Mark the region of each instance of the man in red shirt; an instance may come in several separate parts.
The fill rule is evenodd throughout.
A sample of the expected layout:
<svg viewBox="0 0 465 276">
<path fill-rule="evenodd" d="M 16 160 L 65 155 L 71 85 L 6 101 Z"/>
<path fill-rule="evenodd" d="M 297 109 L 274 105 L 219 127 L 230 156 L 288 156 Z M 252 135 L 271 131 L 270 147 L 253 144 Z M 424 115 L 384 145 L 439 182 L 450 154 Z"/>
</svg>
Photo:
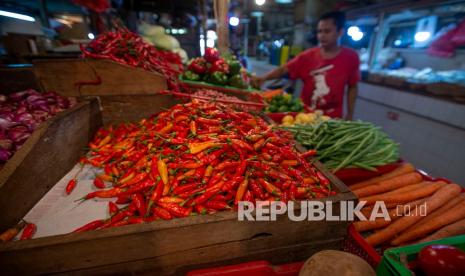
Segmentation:
<svg viewBox="0 0 465 276">
<path fill-rule="evenodd" d="M 338 118 L 342 118 L 343 114 L 343 102 L 346 85 L 348 88 L 348 101 L 347 112 L 345 119 L 351 120 L 353 116 L 355 101 L 357 93 L 357 84 L 360 78 L 359 63 L 360 65 L 358 54 L 353 50 L 339 45 L 339 41 L 344 32 L 345 17 L 342 12 L 331 12 L 322 16 L 318 22 L 317 37 L 321 46 L 308 49 L 291 60 L 286 64 L 260 77 L 256 77 L 252 79 L 252 84 L 259 88 L 265 81 L 279 78 L 288 73 L 291 79 L 302 79 L 304 86 L 301 95 L 303 102 L 314 109 L 322 109 L 326 115 Z"/>
</svg>

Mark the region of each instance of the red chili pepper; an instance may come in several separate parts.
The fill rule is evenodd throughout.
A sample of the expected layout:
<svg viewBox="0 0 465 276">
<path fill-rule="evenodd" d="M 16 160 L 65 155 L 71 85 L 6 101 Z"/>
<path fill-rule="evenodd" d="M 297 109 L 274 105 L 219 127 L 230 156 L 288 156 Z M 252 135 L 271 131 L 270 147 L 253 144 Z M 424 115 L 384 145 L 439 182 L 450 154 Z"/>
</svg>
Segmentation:
<svg viewBox="0 0 465 276">
<path fill-rule="evenodd" d="M 219 210 L 229 209 L 230 208 L 226 202 L 218 201 L 208 201 L 204 203 L 204 205 L 205 207 L 210 209 Z"/>
<path fill-rule="evenodd" d="M 247 178 L 241 182 L 241 183 L 238 189 L 235 197 L 234 204 L 237 205 L 239 201 L 241 201 L 245 194 L 248 186 L 248 182 L 249 182 Z"/>
<path fill-rule="evenodd" d="M 129 196 L 121 195 L 119 196 L 118 196 L 116 201 L 114 202 L 117 204 L 126 204 L 130 202 L 130 199 L 127 197 Z"/>
<path fill-rule="evenodd" d="M 192 183 L 194 184 L 189 184 L 177 187 L 173 191 L 174 194 L 181 194 L 188 191 L 195 189 L 198 185 L 197 183 Z"/>
<path fill-rule="evenodd" d="M 96 177 L 93 182 L 94 186 L 100 189 L 104 189 L 106 188 L 105 184 L 100 178 Z"/>
<path fill-rule="evenodd" d="M 94 198 L 109 198 L 118 196 L 118 195 L 123 193 L 126 192 L 126 189 L 117 188 L 113 188 L 111 189 L 103 190 L 92 192 L 88 194 L 83 198 L 86 199 L 86 200 Z"/>
<path fill-rule="evenodd" d="M 182 193 L 178 195 L 179 197 L 180 198 L 185 199 L 190 198 L 200 192 L 204 191 L 206 189 L 203 187 L 198 188 L 193 190 L 187 191 L 189 192 Z"/>
<path fill-rule="evenodd" d="M 202 204 L 212 197 L 217 193 L 220 191 L 220 187 L 214 187 L 216 186 L 209 188 L 207 188 L 207 189 L 202 195 L 196 198 L 195 199 L 193 203 L 194 205 L 201 204 Z"/>
<path fill-rule="evenodd" d="M 203 215 L 207 213 L 207 208 L 205 206 L 198 204 L 200 205 L 195 205 L 195 210 L 198 214 L 202 214 Z"/>
<path fill-rule="evenodd" d="M 184 199 L 176 197 L 169 197 L 168 196 L 160 198 L 157 202 L 168 203 L 173 203 L 177 204 L 183 202 L 184 200 Z"/>
<path fill-rule="evenodd" d="M 196 120 L 197 123 L 205 124 L 210 125 L 220 125 L 223 123 L 219 120 L 211 119 L 204 118 L 202 117 L 198 117 Z"/>
<path fill-rule="evenodd" d="M 178 205 L 177 204 L 167 203 L 158 202 L 157 204 L 167 210 L 173 215 L 177 217 L 185 217 L 189 216 L 192 211 L 192 209 L 190 208 L 185 208 Z"/>
<path fill-rule="evenodd" d="M 83 226 L 73 231 L 73 233 L 77 233 L 87 231 L 94 230 L 100 227 L 104 224 L 104 220 L 96 220 L 91 222 L 90 222 Z"/>
<path fill-rule="evenodd" d="M 314 149 L 310 149 L 312 150 L 309 150 L 301 154 L 300 153 L 300 157 L 305 158 L 312 156 L 315 156 L 317 153 L 318 152 Z"/>
<path fill-rule="evenodd" d="M 253 147 L 255 151 L 259 151 L 264 145 L 265 147 L 266 142 L 267 142 L 266 140 L 262 138 L 263 139 L 261 139 L 254 143 Z"/>
<path fill-rule="evenodd" d="M 66 194 L 68 194 L 69 195 L 74 189 L 77 183 L 77 179 L 74 178 L 70 180 L 67 185 L 65 191 L 66 189 Z"/>
<path fill-rule="evenodd" d="M 220 171 L 224 170 L 228 168 L 232 168 L 236 167 L 240 165 L 240 162 L 236 161 L 225 161 L 216 166 L 215 169 L 216 171 Z"/>
<path fill-rule="evenodd" d="M 254 197 L 260 199 L 264 200 L 265 199 L 265 195 L 262 189 L 255 181 L 256 180 L 249 180 L 249 185 Z"/>
<path fill-rule="evenodd" d="M 280 196 L 282 195 L 282 191 L 278 188 L 270 183 L 263 179 L 259 179 L 259 182 L 265 190 L 271 194 L 276 196 Z"/>
<path fill-rule="evenodd" d="M 22 234 L 20 238 L 20 240 L 24 240 L 31 239 L 32 237 L 35 233 L 37 229 L 37 226 L 33 223 L 28 223 L 25 227 Z"/>
<path fill-rule="evenodd" d="M 136 206 L 140 216 L 145 216 L 147 212 L 147 208 L 146 203 L 144 197 L 139 193 L 137 193 L 132 196 L 132 200 L 134 201 L 135 206 Z"/>
<path fill-rule="evenodd" d="M 108 208 L 110 216 L 112 216 L 119 212 L 119 208 L 118 207 L 115 203 L 110 201 L 109 203 L 108 201 Z"/>
<path fill-rule="evenodd" d="M 297 188 L 295 184 L 294 183 L 290 183 L 292 184 L 289 187 L 289 196 L 288 196 L 290 200 L 295 200 L 296 198 L 297 192 Z"/>
<path fill-rule="evenodd" d="M 133 185 L 127 189 L 124 193 L 126 195 L 130 195 L 144 190 L 150 188 L 155 185 L 155 182 L 150 179 L 146 179 L 145 181 L 140 182 L 137 184 Z"/>
<path fill-rule="evenodd" d="M 154 214 L 161 218 L 165 220 L 171 220 L 172 218 L 172 217 L 171 213 L 161 207 L 154 207 L 153 210 Z"/>
<path fill-rule="evenodd" d="M 127 217 L 131 216 L 132 214 L 132 213 L 126 210 L 127 211 L 122 211 L 113 216 L 108 220 L 101 226 L 102 229 L 110 227 L 115 223 L 121 221 Z"/>
<path fill-rule="evenodd" d="M 130 220 L 125 219 L 127 220 L 122 220 L 114 222 L 109 225 L 102 228 L 113 227 L 117 227 L 124 226 L 130 224 L 129 221 Z"/>
<path fill-rule="evenodd" d="M 147 173 L 143 172 L 138 174 L 128 181 L 122 184 L 120 187 L 125 187 L 133 185 L 138 183 L 144 180 L 148 175 Z"/>
<path fill-rule="evenodd" d="M 231 139 L 231 142 L 236 145 L 243 149 L 244 149 L 248 151 L 254 152 L 254 148 L 247 143 L 243 141 L 236 139 Z"/>
<path fill-rule="evenodd" d="M 251 191 L 249 190 L 247 190 L 244 195 L 242 199 L 242 201 L 254 202 L 254 198 Z"/>
<path fill-rule="evenodd" d="M 317 177 L 321 185 L 322 185 L 326 186 L 330 184 L 330 182 L 319 170 L 316 174 Z"/>
<path fill-rule="evenodd" d="M 163 181 L 159 180 L 153 192 L 150 197 L 147 209 L 149 213 L 153 204 L 158 201 L 159 197 L 160 199 L 163 193 L 164 187 Z"/>
</svg>

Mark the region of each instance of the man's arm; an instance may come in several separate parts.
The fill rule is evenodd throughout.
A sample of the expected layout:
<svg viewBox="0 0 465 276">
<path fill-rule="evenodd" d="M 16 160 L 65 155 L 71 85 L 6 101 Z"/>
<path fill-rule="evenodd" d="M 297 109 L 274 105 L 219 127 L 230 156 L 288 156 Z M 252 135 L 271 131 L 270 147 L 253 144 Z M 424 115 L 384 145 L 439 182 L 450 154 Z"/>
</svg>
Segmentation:
<svg viewBox="0 0 465 276">
<path fill-rule="evenodd" d="M 256 77 L 252 77 L 251 82 L 253 87 L 260 88 L 263 84 L 266 81 L 276 79 L 281 77 L 287 73 L 288 73 L 288 69 L 286 65 L 283 65 L 273 70 L 262 76 Z"/>
<path fill-rule="evenodd" d="M 353 85 L 350 85 L 348 89 L 347 108 L 347 114 L 345 118 L 347 120 L 352 120 L 353 118 L 354 111 L 356 98 L 357 97 L 358 89 L 357 84 Z"/>
</svg>

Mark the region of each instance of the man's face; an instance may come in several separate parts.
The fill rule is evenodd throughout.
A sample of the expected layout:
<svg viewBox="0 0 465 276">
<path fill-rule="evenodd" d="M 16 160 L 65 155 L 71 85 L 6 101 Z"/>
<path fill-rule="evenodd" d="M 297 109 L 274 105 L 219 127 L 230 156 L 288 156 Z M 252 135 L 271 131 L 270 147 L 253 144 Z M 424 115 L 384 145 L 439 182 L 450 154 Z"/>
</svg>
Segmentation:
<svg viewBox="0 0 465 276">
<path fill-rule="evenodd" d="M 339 38 L 342 34 L 343 30 L 344 29 L 338 30 L 336 25 L 333 19 L 326 19 L 324 20 L 320 20 L 318 24 L 317 31 L 317 37 L 322 47 L 326 47 L 336 45 Z"/>
</svg>

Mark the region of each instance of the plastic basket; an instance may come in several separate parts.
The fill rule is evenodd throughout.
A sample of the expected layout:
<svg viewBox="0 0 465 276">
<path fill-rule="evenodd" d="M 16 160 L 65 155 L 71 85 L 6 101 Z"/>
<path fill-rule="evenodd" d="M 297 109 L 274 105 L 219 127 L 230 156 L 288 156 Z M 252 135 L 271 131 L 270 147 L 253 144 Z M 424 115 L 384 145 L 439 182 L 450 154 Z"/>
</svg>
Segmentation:
<svg viewBox="0 0 465 276">
<path fill-rule="evenodd" d="M 275 266 L 266 261 L 253 261 L 239 264 L 212 268 L 202 269 L 190 271 L 185 275 L 190 276 L 245 276 L 249 275 L 258 276 L 297 276 L 304 262 L 299 262 Z"/>
<path fill-rule="evenodd" d="M 388 164 L 382 166 L 376 167 L 376 171 L 372 171 L 358 168 L 347 168 L 339 170 L 334 174 L 343 182 L 349 186 L 353 184 L 373 178 L 390 172 L 394 170 L 399 167 L 403 163 L 400 160 L 399 162 Z"/>
<path fill-rule="evenodd" d="M 376 271 L 378 275 L 396 275 L 403 276 L 412 275 L 412 271 L 407 268 L 401 260 L 401 259 L 405 258 L 407 262 L 410 262 L 416 260 L 418 254 L 422 248 L 428 245 L 435 244 L 451 245 L 459 248 L 465 251 L 465 235 L 459 235 L 461 236 L 451 237 L 439 240 L 428 242 L 392 249 L 386 250 L 384 253 L 383 258 L 381 262 Z"/>
<path fill-rule="evenodd" d="M 348 230 L 347 237 L 343 240 L 342 245 L 342 249 L 346 252 L 351 253 L 360 257 L 370 264 L 373 268 L 377 267 L 381 260 L 381 256 L 373 247 L 368 244 L 360 234 L 356 231 L 354 226 L 350 223 Z"/>
</svg>

